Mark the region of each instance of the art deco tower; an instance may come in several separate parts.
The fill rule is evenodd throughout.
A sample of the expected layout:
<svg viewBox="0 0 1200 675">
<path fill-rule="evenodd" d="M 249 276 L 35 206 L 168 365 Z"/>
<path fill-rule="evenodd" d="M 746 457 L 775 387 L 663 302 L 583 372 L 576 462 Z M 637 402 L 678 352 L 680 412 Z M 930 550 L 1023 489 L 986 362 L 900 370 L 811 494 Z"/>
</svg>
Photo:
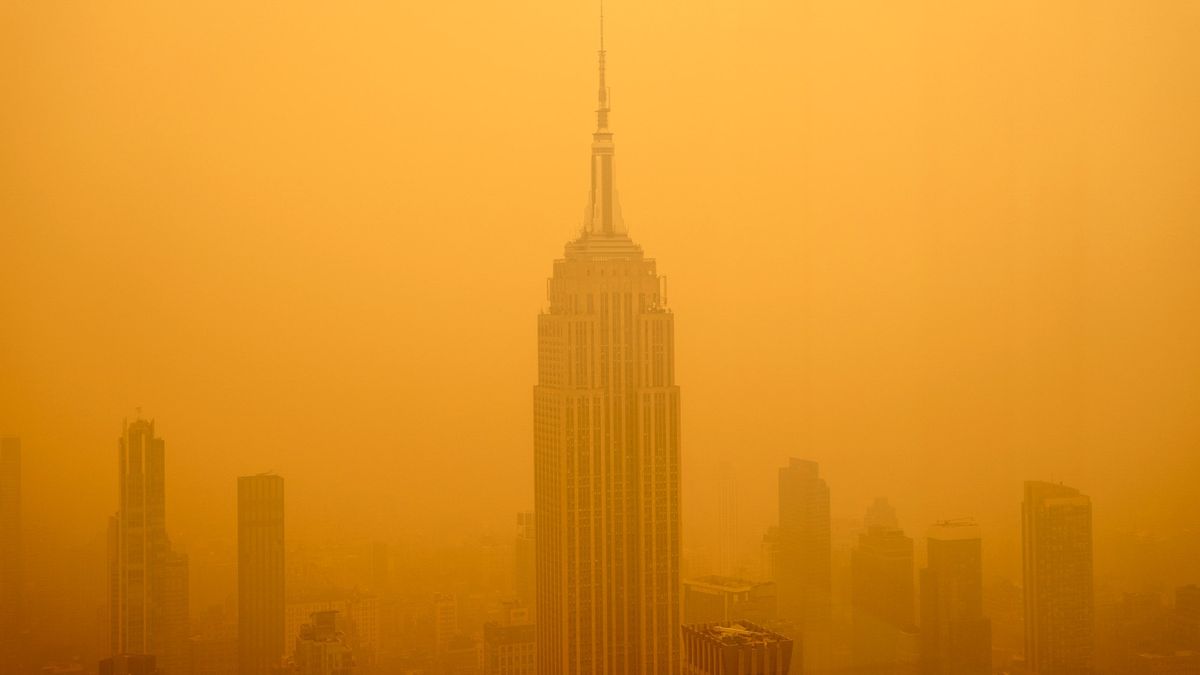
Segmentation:
<svg viewBox="0 0 1200 675">
<path fill-rule="evenodd" d="M 674 379 L 674 327 L 655 265 L 629 237 L 621 217 L 614 185 L 614 149 L 605 76 L 605 53 L 601 37 L 599 103 L 592 146 L 590 195 L 581 234 L 566 245 L 563 258 L 555 261 L 548 285 L 549 306 L 538 319 L 538 383 L 535 388 L 535 511 L 537 538 L 537 657 L 539 674 L 674 675 L 680 672 L 680 395 Z"/>
</svg>

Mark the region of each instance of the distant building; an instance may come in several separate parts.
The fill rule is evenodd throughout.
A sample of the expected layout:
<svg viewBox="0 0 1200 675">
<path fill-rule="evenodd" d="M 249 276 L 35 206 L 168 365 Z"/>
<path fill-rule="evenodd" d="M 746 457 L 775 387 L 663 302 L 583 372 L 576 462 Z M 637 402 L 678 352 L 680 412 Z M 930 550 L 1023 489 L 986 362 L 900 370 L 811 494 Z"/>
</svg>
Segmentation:
<svg viewBox="0 0 1200 675">
<path fill-rule="evenodd" d="M 830 668 L 835 665 L 834 642 L 832 635 L 833 563 L 832 521 L 830 511 L 830 489 L 825 480 L 820 477 L 818 463 L 792 458 L 787 466 L 779 470 L 778 497 L 779 517 L 775 575 L 778 592 L 778 612 L 780 620 L 795 627 L 794 635 L 804 637 L 803 663 L 806 670 L 813 671 Z"/>
<path fill-rule="evenodd" d="M 22 590 L 23 584 L 23 567 L 21 526 L 21 449 L 20 438 L 5 436 L 0 439 L 0 663 L 15 670 L 23 667 L 24 655 Z"/>
<path fill-rule="evenodd" d="M 172 551 L 166 528 L 165 446 L 163 440 L 155 436 L 154 421 L 139 419 L 125 424 L 119 441 L 118 488 L 118 512 L 110 520 L 109 543 L 109 636 L 111 653 L 115 656 L 130 654 L 153 655 L 160 675 L 185 675 L 187 658 L 188 576 L 186 556 Z"/>
<path fill-rule="evenodd" d="M 517 530 L 514 548 L 514 589 L 516 597 L 527 607 L 534 608 L 536 604 L 536 523 L 533 512 L 519 512 L 517 516 Z"/>
<path fill-rule="evenodd" d="M 439 657 L 447 652 L 452 640 L 459 632 L 458 607 L 457 599 L 454 595 L 439 593 L 434 595 L 433 606 L 433 622 L 434 650 L 435 656 Z"/>
<path fill-rule="evenodd" d="M 483 629 L 483 648 L 482 659 L 484 675 L 536 675 L 536 630 L 534 624 L 528 621 L 515 623 L 488 622 Z"/>
<path fill-rule="evenodd" d="M 982 610 L 982 555 L 981 540 L 978 527 L 970 522 L 947 522 L 937 524 L 930 529 L 927 540 L 927 567 L 921 571 L 921 672 L 927 675 L 988 675 L 991 671 L 991 627 Z"/>
<path fill-rule="evenodd" d="M 479 675 L 482 671 L 482 651 L 481 646 L 472 636 L 460 633 L 452 638 L 439 658 L 437 672 L 441 675 Z"/>
<path fill-rule="evenodd" d="M 707 576 L 684 581 L 684 606 L 683 611 L 685 624 L 698 624 L 746 620 L 760 624 L 769 624 L 777 619 L 777 595 L 775 582 L 756 582 L 723 576 Z"/>
<path fill-rule="evenodd" d="M 1092 509 L 1090 499 L 1075 489 L 1058 484 L 1030 481 L 1025 482 L 1023 508 L 1023 560 L 1025 603 L 1025 654 L 1028 668 L 1040 675 L 1084 675 L 1091 672 L 1093 664 L 1094 640 L 1093 556 L 1092 543 Z"/>
<path fill-rule="evenodd" d="M 310 622 L 301 627 L 295 643 L 293 661 L 295 675 L 349 675 L 354 672 L 355 661 L 352 649 L 346 642 L 337 611 L 320 611 L 312 613 Z"/>
<path fill-rule="evenodd" d="M 819 477 L 818 463 L 792 458 L 788 466 L 779 470 L 779 514 L 777 567 L 775 572 L 779 596 L 779 614 L 781 618 L 794 622 L 806 629 L 827 626 L 830 620 L 832 591 L 832 538 L 830 508 L 830 490 L 825 480 Z"/>
<path fill-rule="evenodd" d="M 238 672 L 242 675 L 269 675 L 282 661 L 285 651 L 285 560 L 284 537 L 284 482 L 281 476 L 262 474 L 238 478 Z"/>
<path fill-rule="evenodd" d="M 907 665 L 915 671 L 918 653 L 914 612 L 914 541 L 892 525 L 879 523 L 895 523 L 895 518 L 872 519 L 868 513 L 868 522 L 873 522 L 868 531 L 860 534 L 857 543 L 851 551 L 851 570 L 852 640 L 853 662 L 859 666 Z"/>
<path fill-rule="evenodd" d="M 339 592 L 320 595 L 294 597 L 286 602 L 284 623 L 285 645 L 289 656 L 294 656 L 294 648 L 305 624 L 311 623 L 311 618 L 317 613 L 335 612 L 338 616 L 337 624 L 346 645 L 354 651 L 356 668 L 374 665 L 380 646 L 379 600 L 377 596 L 352 592 L 344 593 Z"/>
<path fill-rule="evenodd" d="M 121 654 L 102 659 L 99 664 L 99 675 L 158 675 L 159 671 L 156 666 L 156 657 L 152 655 Z"/>
<path fill-rule="evenodd" d="M 795 659 L 797 666 L 793 667 L 793 640 L 748 621 L 735 621 L 692 625 L 685 625 L 682 629 L 684 652 L 684 675 L 801 675 L 799 653 Z"/>
<path fill-rule="evenodd" d="M 1170 620 L 1170 630 L 1172 638 L 1175 644 L 1184 649 L 1200 652 L 1200 586 L 1193 585 L 1176 588 L 1174 608 Z"/>
<path fill-rule="evenodd" d="M 863 526 L 869 531 L 874 528 L 895 529 L 899 529 L 899 523 L 894 509 L 890 504 L 888 499 L 880 497 L 875 499 L 873 503 L 869 506 L 864 521 Z"/>
</svg>

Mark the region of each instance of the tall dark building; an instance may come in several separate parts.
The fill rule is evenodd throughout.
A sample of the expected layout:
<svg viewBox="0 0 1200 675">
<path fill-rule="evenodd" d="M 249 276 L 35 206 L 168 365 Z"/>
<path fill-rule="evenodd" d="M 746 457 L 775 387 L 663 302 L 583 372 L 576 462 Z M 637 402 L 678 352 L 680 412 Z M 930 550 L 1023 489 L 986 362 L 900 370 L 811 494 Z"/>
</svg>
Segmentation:
<svg viewBox="0 0 1200 675">
<path fill-rule="evenodd" d="M 854 660 L 856 664 L 867 666 L 910 664 L 915 667 L 917 656 L 916 634 L 914 616 L 914 553 L 913 540 L 895 527 L 876 525 L 859 535 L 858 542 L 851 552 L 851 582 Z"/>
<path fill-rule="evenodd" d="M 21 446 L 19 437 L 0 437 L 0 668 L 14 667 L 14 671 L 23 665 L 23 569 L 21 523 Z"/>
<path fill-rule="evenodd" d="M 1023 560 L 1025 605 L 1025 651 L 1027 667 L 1040 675 L 1084 675 L 1092 672 L 1094 641 L 1093 555 L 1092 544 L 1092 512 L 1090 499 L 1073 488 L 1047 482 L 1029 481 L 1025 483 L 1022 508 Z"/>
<path fill-rule="evenodd" d="M 180 675 L 186 670 L 188 593 L 186 556 L 172 551 L 166 527 L 165 444 L 155 436 L 153 421 L 139 419 L 125 425 L 119 443 L 118 512 L 110 521 L 109 581 L 110 645 L 113 655 L 153 655 L 159 672 L 163 675 Z"/>
<path fill-rule="evenodd" d="M 280 664 L 285 651 L 284 483 L 282 477 L 268 474 L 238 477 L 238 659 L 240 675 L 268 675 Z"/>
<path fill-rule="evenodd" d="M 982 550 L 979 529 L 972 523 L 956 521 L 937 524 L 930 529 L 927 540 L 927 567 L 922 570 L 920 579 L 921 609 L 921 671 L 927 675 L 988 675 L 991 671 L 991 623 L 983 614 L 982 587 Z"/>
<path fill-rule="evenodd" d="M 832 537 L 830 507 L 830 490 L 825 480 L 819 477 L 818 463 L 792 458 L 788 466 L 779 470 L 779 524 L 775 575 L 778 587 L 780 618 L 794 622 L 805 630 L 826 628 L 830 620 L 832 595 Z"/>
<path fill-rule="evenodd" d="M 676 675 L 680 668 L 680 400 L 674 372 L 674 324 L 654 262 L 630 239 L 620 212 L 614 181 L 614 149 L 605 76 L 605 53 L 601 39 L 599 101 L 591 151 L 591 186 L 582 229 L 555 264 L 547 287 L 549 306 L 538 318 L 538 382 L 534 390 L 536 555 L 537 561 L 537 656 L 539 674 Z"/>
</svg>

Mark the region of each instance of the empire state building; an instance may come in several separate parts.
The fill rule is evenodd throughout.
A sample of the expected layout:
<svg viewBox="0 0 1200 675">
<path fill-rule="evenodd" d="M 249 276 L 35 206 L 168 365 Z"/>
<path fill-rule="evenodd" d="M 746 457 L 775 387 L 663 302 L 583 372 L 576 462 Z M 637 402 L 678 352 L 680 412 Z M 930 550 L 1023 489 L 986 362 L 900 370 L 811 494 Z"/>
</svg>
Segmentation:
<svg viewBox="0 0 1200 675">
<path fill-rule="evenodd" d="M 674 323 L 655 264 L 629 236 L 621 216 L 614 184 L 614 150 L 601 30 L 597 124 L 591 148 L 590 194 L 582 228 L 555 263 L 547 288 L 549 307 L 538 317 L 538 380 L 534 393 L 537 596 L 537 672 L 541 675 L 576 674 L 614 674 L 677 675 L 680 671 L 680 402 L 674 375 Z"/>
</svg>

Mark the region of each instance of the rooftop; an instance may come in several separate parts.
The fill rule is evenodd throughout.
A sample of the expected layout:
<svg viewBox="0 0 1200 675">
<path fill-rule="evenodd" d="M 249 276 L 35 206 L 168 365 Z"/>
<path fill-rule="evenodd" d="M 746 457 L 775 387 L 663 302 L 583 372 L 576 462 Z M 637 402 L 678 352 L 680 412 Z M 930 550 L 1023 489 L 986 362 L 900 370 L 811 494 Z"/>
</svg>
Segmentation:
<svg viewBox="0 0 1200 675">
<path fill-rule="evenodd" d="M 727 646 L 753 646 L 784 642 L 791 642 L 790 638 L 774 632 L 751 622 L 742 620 L 737 620 L 728 622 L 701 624 L 683 627 L 685 631 L 690 631 L 712 642 Z"/>
</svg>

